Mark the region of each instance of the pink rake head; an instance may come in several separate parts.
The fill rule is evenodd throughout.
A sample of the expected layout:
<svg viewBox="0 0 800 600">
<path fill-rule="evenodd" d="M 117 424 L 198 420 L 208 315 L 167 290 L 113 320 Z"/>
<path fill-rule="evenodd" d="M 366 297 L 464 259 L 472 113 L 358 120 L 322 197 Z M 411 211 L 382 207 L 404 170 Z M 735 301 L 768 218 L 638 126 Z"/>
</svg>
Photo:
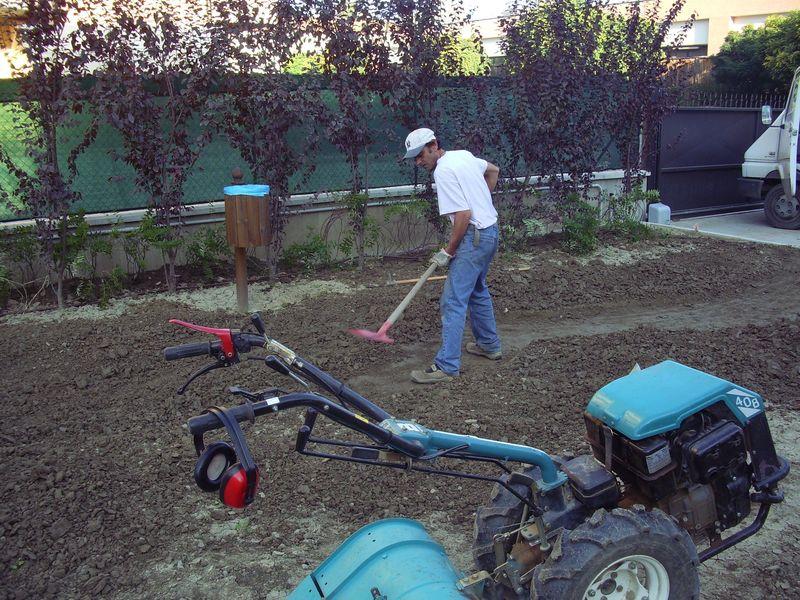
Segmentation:
<svg viewBox="0 0 800 600">
<path fill-rule="evenodd" d="M 391 344 L 395 341 L 389 337 L 386 333 L 393 323 L 388 319 L 380 328 L 376 333 L 365 329 L 349 329 L 348 332 L 356 336 L 372 341 Z"/>
<path fill-rule="evenodd" d="M 437 263 L 432 261 L 427 269 L 413 287 L 380 328 L 377 332 L 360 329 L 348 329 L 350 333 L 368 340 L 383 343 L 394 343 L 394 340 L 388 337 L 386 333 L 393 324 L 400 319 L 405 309 L 424 283 L 437 267 Z"/>
</svg>

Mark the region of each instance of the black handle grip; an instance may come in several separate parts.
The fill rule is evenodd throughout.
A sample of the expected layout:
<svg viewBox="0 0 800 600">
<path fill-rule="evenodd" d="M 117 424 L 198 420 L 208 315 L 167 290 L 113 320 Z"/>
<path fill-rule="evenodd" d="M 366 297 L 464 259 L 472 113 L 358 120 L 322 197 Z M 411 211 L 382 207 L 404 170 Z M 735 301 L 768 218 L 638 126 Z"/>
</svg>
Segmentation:
<svg viewBox="0 0 800 600">
<path fill-rule="evenodd" d="M 189 418 L 187 424 L 190 433 L 194 435 L 204 433 L 204 432 L 224 427 L 224 424 L 218 419 L 216 415 L 208 413 Z M 240 405 L 228 409 L 229 414 L 235 419 L 240 422 L 247 420 L 251 417 L 253 409 L 249 406 L 245 405 Z"/>
<path fill-rule="evenodd" d="M 256 312 L 251 315 L 251 321 L 259 333 L 263 336 L 266 331 L 265 324 L 259 312 Z"/>
<path fill-rule="evenodd" d="M 187 344 L 178 346 L 168 347 L 163 350 L 164 358 L 169 361 L 187 358 L 197 356 L 210 356 L 214 354 L 218 351 L 220 346 L 219 342 L 206 342 L 202 343 Z"/>
</svg>

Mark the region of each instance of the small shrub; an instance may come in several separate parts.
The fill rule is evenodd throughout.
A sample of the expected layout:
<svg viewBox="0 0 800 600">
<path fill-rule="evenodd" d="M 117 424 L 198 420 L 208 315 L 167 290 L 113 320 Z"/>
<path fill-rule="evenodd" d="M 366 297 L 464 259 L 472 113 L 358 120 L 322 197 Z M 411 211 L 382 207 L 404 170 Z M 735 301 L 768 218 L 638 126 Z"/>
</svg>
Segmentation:
<svg viewBox="0 0 800 600">
<path fill-rule="evenodd" d="M 563 238 L 562 245 L 570 254 L 583 255 L 591 253 L 598 245 L 598 232 L 600 224 L 599 212 L 597 208 L 582 200 L 578 200 L 573 198 L 568 212 L 563 221 Z"/>
<path fill-rule="evenodd" d="M 549 196 L 544 196 L 540 190 L 530 189 L 516 181 L 503 182 L 503 193 L 497 195 L 495 202 L 498 213 L 498 221 L 500 229 L 499 246 L 501 252 L 509 251 L 513 252 L 522 251 L 528 246 L 533 238 L 543 235 L 548 230 L 546 225 L 552 201 Z"/>
<path fill-rule="evenodd" d="M 656 190 L 645 191 L 637 188 L 628 193 L 617 196 L 611 195 L 607 197 L 607 209 L 603 219 L 610 231 L 630 241 L 638 241 L 652 237 L 653 231 L 640 220 L 640 211 L 653 203 L 660 201 L 660 193 Z"/>
<path fill-rule="evenodd" d="M 53 245 L 53 255 L 57 264 L 62 263 L 66 265 L 66 271 L 70 276 L 74 276 L 81 271 L 89 268 L 88 260 L 85 254 L 90 235 L 88 222 L 86 221 L 84 210 L 77 213 L 70 215 L 64 228 L 59 231 L 59 235 L 65 238 L 64 243 L 60 240 Z"/>
<path fill-rule="evenodd" d="M 407 202 L 401 202 L 387 206 L 384 211 L 384 220 L 388 222 L 397 217 L 404 217 L 408 216 L 417 219 L 424 218 L 427 212 L 427 207 L 428 203 L 424 200 L 417 197 L 413 197 Z"/>
<path fill-rule="evenodd" d="M 222 227 L 205 228 L 192 236 L 187 240 L 186 246 L 187 264 L 200 270 L 207 281 L 213 279 L 215 268 L 230 257 L 230 249 Z"/>
<path fill-rule="evenodd" d="M 371 217 L 365 216 L 362 223 L 363 229 L 361 233 L 361 237 L 363 241 L 362 254 L 365 254 L 367 248 L 374 248 L 377 244 L 380 237 L 380 228 L 376 220 Z M 346 256 L 351 256 L 355 247 L 358 255 L 358 249 L 359 237 L 352 231 L 348 231 L 340 240 L 337 246 L 337 250 L 342 254 Z"/>
<path fill-rule="evenodd" d="M 94 282 L 97 278 L 97 268 L 98 258 L 102 255 L 111 256 L 113 249 L 112 243 L 107 235 L 89 232 L 88 224 L 83 218 L 76 233 L 74 244 L 77 252 L 69 266 L 70 275 L 81 277 L 76 289 L 76 295 L 82 302 L 89 302 L 97 298 L 97 289 Z"/>
<path fill-rule="evenodd" d="M 353 250 L 354 238 L 352 234 L 348 233 L 342 237 L 336 247 L 339 252 L 349 258 Z"/>
<path fill-rule="evenodd" d="M 380 228 L 374 219 L 366 215 L 369 198 L 369 194 L 359 193 L 350 193 L 343 196 L 340 201 L 347 208 L 348 223 L 351 228 L 340 241 L 337 250 L 349 257 L 354 251 L 358 262 L 359 268 L 363 269 L 366 252 L 367 248 L 374 248 L 379 240 Z"/>
<path fill-rule="evenodd" d="M 101 255 L 110 257 L 112 255 L 113 247 L 112 243 L 108 236 L 104 234 L 95 234 L 89 234 L 86 244 L 86 252 L 88 256 L 91 271 L 90 276 L 95 278 L 97 271 L 97 263 L 98 259 Z"/>
<path fill-rule="evenodd" d="M 409 201 L 388 205 L 384 211 L 384 252 L 395 250 L 402 252 L 406 252 L 431 245 L 436 239 L 437 227 L 433 227 L 428 219 L 429 202 L 414 195 Z"/>
<path fill-rule="evenodd" d="M 631 219 L 620 222 L 615 226 L 614 231 L 629 241 L 634 242 L 650 239 L 654 236 L 654 229 L 650 228 L 644 223 L 638 220 Z"/>
<path fill-rule="evenodd" d="M 6 258 L 9 268 L 13 266 L 20 269 L 23 281 L 29 282 L 35 280 L 41 260 L 42 246 L 36 232 L 35 226 L 31 225 L 15 228 L 3 234 L 0 240 L 0 251 Z"/>
<path fill-rule="evenodd" d="M 70 216 L 69 224 L 70 231 L 66 246 L 69 259 L 68 263 L 68 272 L 72 276 L 81 278 L 75 290 L 76 297 L 84 302 L 89 302 L 98 297 L 98 290 L 95 284 L 98 274 L 98 260 L 101 255 L 112 256 L 113 246 L 110 235 L 91 232 L 83 212 Z"/>
<path fill-rule="evenodd" d="M 174 255 L 186 241 L 179 235 L 174 235 L 169 226 L 165 224 L 158 224 L 154 210 L 148 210 L 142 219 L 137 230 L 137 234 L 146 244 L 159 250 L 162 256 L 165 273 L 165 280 L 170 290 L 174 292 L 175 277 L 174 272 Z"/>
<path fill-rule="evenodd" d="M 609 223 L 631 220 L 640 220 L 642 210 L 646 210 L 649 205 L 660 201 L 660 195 L 658 190 L 644 190 L 637 188 L 627 193 L 617 195 L 609 194 L 604 197 L 607 207 L 602 220 Z"/>
<path fill-rule="evenodd" d="M 79 280 L 75 290 L 75 295 L 81 302 L 88 303 L 94 300 L 95 296 L 95 287 L 93 281 L 87 278 L 83 278 Z"/>
<path fill-rule="evenodd" d="M 135 281 L 145 269 L 146 265 L 145 259 L 149 244 L 146 239 L 143 238 L 139 229 L 131 231 L 123 232 L 119 228 L 116 224 L 109 235 L 114 240 L 119 240 L 126 260 L 127 272 Z"/>
<path fill-rule="evenodd" d="M 115 266 L 110 273 L 108 277 L 103 280 L 100 285 L 99 300 L 99 304 L 101 308 L 106 308 L 109 304 L 111 299 L 121 293 L 124 288 L 125 272 L 120 266 Z"/>
<path fill-rule="evenodd" d="M 10 297 L 12 288 L 11 274 L 9 269 L 4 264 L 0 264 L 0 308 L 4 308 L 6 305 Z"/>
<path fill-rule="evenodd" d="M 533 217 L 521 218 L 519 225 L 505 223 L 500 226 L 500 238 L 499 245 L 501 251 L 518 251 L 524 249 L 530 240 L 541 235 L 547 230 L 544 221 Z"/>
<path fill-rule="evenodd" d="M 296 268 L 308 272 L 331 265 L 331 254 L 329 245 L 318 233 L 312 233 L 307 242 L 291 244 L 283 251 L 282 260 L 287 268 Z"/>
</svg>

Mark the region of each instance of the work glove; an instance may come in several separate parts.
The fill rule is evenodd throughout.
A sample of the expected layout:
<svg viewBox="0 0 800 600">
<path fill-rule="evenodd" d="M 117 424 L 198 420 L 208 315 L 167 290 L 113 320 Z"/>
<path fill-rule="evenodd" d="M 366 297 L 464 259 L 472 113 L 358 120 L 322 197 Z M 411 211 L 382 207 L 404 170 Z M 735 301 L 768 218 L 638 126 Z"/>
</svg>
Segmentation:
<svg viewBox="0 0 800 600">
<path fill-rule="evenodd" d="M 446 268 L 448 265 L 453 255 L 448 254 L 444 248 L 442 248 L 431 258 L 431 262 L 436 264 L 438 268 Z"/>
</svg>

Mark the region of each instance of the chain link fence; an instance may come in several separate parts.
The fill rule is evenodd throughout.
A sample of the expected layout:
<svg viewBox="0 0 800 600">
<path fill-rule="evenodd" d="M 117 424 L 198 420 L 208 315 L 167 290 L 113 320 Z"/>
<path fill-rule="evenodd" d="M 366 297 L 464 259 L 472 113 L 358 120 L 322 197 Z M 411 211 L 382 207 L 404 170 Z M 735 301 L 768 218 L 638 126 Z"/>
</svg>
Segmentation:
<svg viewBox="0 0 800 600">
<path fill-rule="evenodd" d="M 114 160 L 113 153 L 122 151 L 122 138 L 111 126 L 100 126 L 96 139 L 77 159 L 77 175 L 73 186 L 82 196 L 74 208 L 89 213 L 126 210 L 147 207 L 151 200 L 135 187 L 135 170 L 121 160 Z M 228 142 L 223 134 L 215 136 L 203 150 L 184 188 L 184 203 L 193 204 L 221 200 L 223 186 L 231 184 L 231 173 L 234 168 L 240 168 L 244 174 L 244 182 L 251 182 L 251 176 L 247 165 L 240 155 Z M 385 135 L 383 130 L 378 142 L 366 150 L 362 162 L 362 176 L 368 187 L 384 187 L 414 183 L 416 174 L 413 164 L 402 161 L 402 132 L 396 130 L 395 135 Z M 309 162 L 314 165 L 309 173 L 299 174 L 291 181 L 292 194 L 329 192 L 349 189 L 350 169 L 343 156 L 324 140 Z M 27 170 L 33 166 L 21 137 L 21 129 L 27 125 L 15 115 L 17 106 L 12 102 L 1 102 L 0 107 L 0 146 L 17 166 Z M 77 115 L 75 126 L 59 132 L 59 144 L 60 164 L 65 168 L 70 150 L 78 143 L 89 120 L 89 116 Z M 15 179 L 4 167 L 0 165 L 0 184 L 3 190 L 13 194 Z M 7 221 L 25 217 L 8 207 L 0 207 L 0 220 Z M 294 144 L 295 150 L 304 153 L 299 135 Z"/>
<path fill-rule="evenodd" d="M 432 127 L 444 148 L 466 148 L 500 166 L 504 177 L 526 176 L 519 165 L 509 164 L 509 146 L 502 136 L 490 134 L 487 130 L 492 127 L 491 112 L 500 104 L 499 97 L 507 93 L 503 85 L 503 78 L 485 78 L 489 90 L 481 103 L 476 101 L 475 92 L 467 80 L 439 89 L 439 124 L 421 122 L 416 125 Z M 122 160 L 115 160 L 114 154 L 123 152 L 123 141 L 119 133 L 108 124 L 99 128 L 96 139 L 77 159 L 77 175 L 73 186 L 82 198 L 73 208 L 90 213 L 121 211 L 148 207 L 152 201 L 135 186 L 135 170 Z M 423 183 L 428 180 L 428 174 L 415 168 L 412 162 L 402 160 L 404 139 L 407 132 L 380 102 L 374 101 L 368 123 L 376 141 L 362 152 L 361 177 L 366 188 L 379 188 Z M 221 200 L 223 187 L 230 184 L 234 168 L 242 169 L 245 183 L 271 183 L 252 181 L 248 166 L 223 134 L 217 134 L 203 150 L 184 188 L 184 203 L 188 205 Z M 290 180 L 291 194 L 313 194 L 349 190 L 351 177 L 350 167 L 342 154 L 324 138 L 308 161 L 314 167 Z M 25 169 L 33 168 L 20 134 L 26 123 L 20 117 L 14 87 L 0 86 L 0 144 L 16 166 Z M 59 161 L 65 169 L 70 151 L 79 143 L 91 117 L 86 114 L 78 114 L 73 126 L 59 130 Z M 599 170 L 619 168 L 621 161 L 615 147 L 609 142 L 597 149 Z M 16 179 L 0 164 L 0 186 L 13 195 Z M 7 206 L 0 206 L 0 221 L 9 221 L 26 217 Z M 293 149 L 305 155 L 302 136 L 298 131 L 293 140 Z M 199 124 L 193 134 L 200 135 Z"/>
</svg>

